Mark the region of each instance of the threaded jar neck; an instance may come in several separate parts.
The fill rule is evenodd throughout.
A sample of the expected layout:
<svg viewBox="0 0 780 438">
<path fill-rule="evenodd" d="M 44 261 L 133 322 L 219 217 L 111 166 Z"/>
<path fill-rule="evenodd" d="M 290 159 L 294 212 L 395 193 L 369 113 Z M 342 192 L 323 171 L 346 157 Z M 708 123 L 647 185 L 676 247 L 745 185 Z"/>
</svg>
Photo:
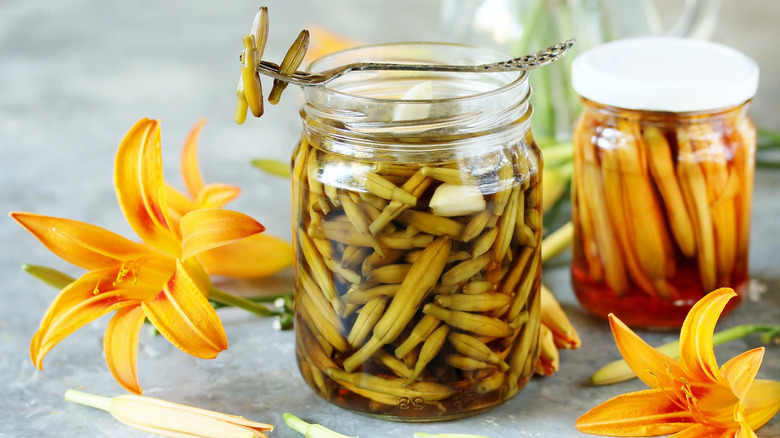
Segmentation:
<svg viewBox="0 0 780 438">
<path fill-rule="evenodd" d="M 309 138 L 323 140 L 315 142 L 334 152 L 351 156 L 396 159 L 401 155 L 406 159 L 413 159 L 416 154 L 466 154 L 472 149 L 485 152 L 485 148 L 504 146 L 513 139 L 523 138 L 530 128 L 531 107 L 529 103 L 530 91 L 526 72 L 480 73 L 459 73 L 404 71 L 351 72 L 321 87 L 306 87 L 301 114 Z M 309 70 L 319 71 L 350 63 L 365 61 L 426 64 L 479 64 L 503 60 L 509 57 L 497 51 L 460 45 L 433 43 L 400 43 L 353 48 L 322 57 L 312 63 Z M 403 98 L 413 87 L 422 88 L 422 92 Z"/>
<path fill-rule="evenodd" d="M 678 112 L 646 110 L 628 109 L 606 105 L 581 97 L 580 100 L 583 106 L 583 111 L 588 113 L 590 117 L 601 119 L 622 119 L 630 121 L 640 121 L 644 124 L 658 125 L 662 124 L 699 123 L 716 123 L 720 121 L 728 122 L 745 117 L 751 104 L 752 100 L 730 107 L 699 111 Z"/>
</svg>

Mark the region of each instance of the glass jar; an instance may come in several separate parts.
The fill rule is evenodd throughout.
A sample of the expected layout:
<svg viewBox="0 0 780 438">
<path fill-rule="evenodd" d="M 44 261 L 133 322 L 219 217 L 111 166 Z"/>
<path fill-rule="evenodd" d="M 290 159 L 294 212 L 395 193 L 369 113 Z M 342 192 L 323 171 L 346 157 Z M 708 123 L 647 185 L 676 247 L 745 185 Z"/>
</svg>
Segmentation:
<svg viewBox="0 0 780 438">
<path fill-rule="evenodd" d="M 304 379 L 321 398 L 352 410 L 393 420 L 428 421 L 455 418 L 478 413 L 513 396 L 529 381 L 538 358 L 538 333 L 540 321 L 541 155 L 529 131 L 530 113 L 527 73 L 471 74 L 393 71 L 352 73 L 321 87 L 306 87 L 302 109 L 303 137 L 292 158 L 293 223 L 295 247 L 296 356 Z M 456 45 L 412 43 L 362 47 L 330 55 L 313 62 L 310 70 L 322 70 L 356 61 L 435 63 L 482 63 L 505 59 L 501 53 Z"/>
<path fill-rule="evenodd" d="M 748 250 L 756 132 L 746 111 L 758 85 L 758 68 L 749 58 L 725 46 L 697 41 L 668 38 L 617 41 L 588 51 L 574 61 L 573 84 L 582 97 L 583 111 L 574 129 L 575 169 L 572 204 L 575 235 L 571 278 L 576 296 L 586 309 L 602 318 L 613 312 L 628 325 L 650 327 L 679 327 L 692 306 L 699 298 L 719 287 L 732 287 L 742 298 L 748 287 Z"/>
</svg>

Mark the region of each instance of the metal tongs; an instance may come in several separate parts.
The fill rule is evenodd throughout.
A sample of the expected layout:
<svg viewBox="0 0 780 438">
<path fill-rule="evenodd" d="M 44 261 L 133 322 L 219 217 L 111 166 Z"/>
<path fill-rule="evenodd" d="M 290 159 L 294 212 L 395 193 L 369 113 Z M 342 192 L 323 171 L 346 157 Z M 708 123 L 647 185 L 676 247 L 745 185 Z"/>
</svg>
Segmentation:
<svg viewBox="0 0 780 438">
<path fill-rule="evenodd" d="M 311 73 L 302 71 L 296 71 L 291 75 L 280 74 L 280 65 L 267 61 L 260 61 L 256 70 L 260 74 L 285 82 L 302 86 L 317 86 L 325 84 L 334 79 L 350 72 L 361 71 L 377 71 L 381 70 L 410 71 L 458 72 L 469 73 L 500 72 L 530 70 L 549 64 L 563 57 L 574 44 L 574 38 L 559 43 L 537 52 L 520 57 L 494 63 L 475 65 L 418 64 L 381 63 L 375 62 L 361 62 L 348 64 L 324 71 Z"/>
</svg>

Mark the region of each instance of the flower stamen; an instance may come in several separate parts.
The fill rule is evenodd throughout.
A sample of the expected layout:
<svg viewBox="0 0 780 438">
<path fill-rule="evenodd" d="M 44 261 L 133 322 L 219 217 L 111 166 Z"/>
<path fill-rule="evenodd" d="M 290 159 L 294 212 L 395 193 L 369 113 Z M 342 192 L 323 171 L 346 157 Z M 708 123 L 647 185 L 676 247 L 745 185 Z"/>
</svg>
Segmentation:
<svg viewBox="0 0 780 438">
<path fill-rule="evenodd" d="M 652 371 L 648 369 L 647 372 L 652 376 L 656 383 L 656 387 L 663 389 L 664 394 L 668 400 L 676 404 L 677 404 L 677 399 L 676 399 L 674 391 L 669 389 L 667 386 L 662 384 L 657 374 Z M 671 374 L 671 370 L 667 367 L 667 371 Z"/>
<path fill-rule="evenodd" d="M 112 284 L 113 286 L 117 286 L 123 282 L 124 281 L 124 277 L 128 274 L 129 271 L 125 268 L 125 263 L 127 262 L 123 262 L 118 271 L 117 274 L 116 278 Z"/>
<path fill-rule="evenodd" d="M 140 273 L 141 268 L 144 263 L 151 258 L 147 256 L 143 256 L 134 260 L 131 268 L 131 272 L 133 277 L 132 284 L 134 286 L 137 284 Z"/>
<path fill-rule="evenodd" d="M 685 378 L 681 377 L 679 380 L 684 384 L 680 388 L 684 394 L 687 407 L 688 410 L 697 422 L 706 424 L 708 423 L 707 418 L 698 406 L 698 399 L 693 393 L 690 385 Z"/>
</svg>

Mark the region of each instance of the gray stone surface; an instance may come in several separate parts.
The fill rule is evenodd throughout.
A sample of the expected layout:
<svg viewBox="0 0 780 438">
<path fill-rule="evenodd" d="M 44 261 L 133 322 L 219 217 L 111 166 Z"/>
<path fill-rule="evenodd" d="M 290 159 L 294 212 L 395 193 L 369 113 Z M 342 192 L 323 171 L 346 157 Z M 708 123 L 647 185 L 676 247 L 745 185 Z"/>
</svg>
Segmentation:
<svg viewBox="0 0 780 438">
<path fill-rule="evenodd" d="M 274 235 L 290 236 L 288 183 L 253 170 L 248 161 L 256 157 L 287 159 L 298 136 L 300 92 L 291 89 L 278 107 L 268 107 L 266 116 L 239 127 L 232 122 L 241 35 L 246 32 L 258 4 L 250 1 L 72 1 L 7 0 L 0 3 L 0 206 L 2 211 L 28 211 L 89 221 L 128 236 L 132 235 L 118 208 L 112 188 L 112 161 L 119 140 L 138 118 L 146 116 L 163 119 L 164 166 L 168 180 L 177 181 L 179 147 L 191 125 L 202 115 L 209 119 L 201 138 L 200 153 L 206 180 L 232 183 L 243 187 L 243 194 L 231 207 L 257 217 Z M 411 437 L 414 431 L 476 433 L 498 438 L 525 436 L 578 436 L 573 420 L 594 405 L 617 394 L 642 388 L 637 381 L 605 388 L 588 388 L 587 378 L 600 364 L 618 357 L 606 324 L 582 311 L 571 294 L 565 255 L 545 268 L 545 282 L 556 292 L 583 337 L 583 349 L 563 352 L 561 371 L 552 377 L 535 379 L 517 397 L 488 413 L 464 420 L 424 425 L 389 423 L 352 414 L 318 399 L 305 385 L 294 364 L 293 333 L 273 331 L 271 323 L 234 309 L 220 310 L 231 347 L 212 361 L 194 359 L 173 348 L 165 339 L 143 332 L 139 357 L 140 378 L 147 395 L 240 415 L 278 425 L 274 437 L 298 436 L 284 427 L 280 414 L 289 411 L 347 434 L 365 437 Z M 63 402 L 62 395 L 69 387 L 112 396 L 123 392 L 110 375 L 102 358 L 102 333 L 108 318 L 97 320 L 59 344 L 46 358 L 44 372 L 36 371 L 28 357 L 28 344 L 55 291 L 20 271 L 21 263 L 51 265 L 76 275 L 80 272 L 54 256 L 8 218 L 0 220 L 0 437 L 135 437 L 150 436 L 119 424 L 102 412 Z M 300 29 L 312 22 L 369 42 L 437 39 L 437 2 L 415 2 L 270 0 L 272 30 L 266 58 L 279 60 Z M 780 63 L 777 50 L 780 2 L 747 0 L 725 3 L 716 39 L 753 55 L 762 68 L 761 88 L 752 112 L 759 125 L 780 131 Z M 757 172 L 751 253 L 751 274 L 768 289 L 754 302 L 748 302 L 723 320 L 721 327 L 753 322 L 780 322 L 780 171 Z M 275 290 L 289 288 L 288 277 L 265 283 L 233 282 L 224 287 L 239 290 Z M 780 379 L 780 349 L 769 347 L 759 376 Z M 721 362 L 759 343 L 753 338 L 716 349 Z M 759 437 L 780 436 L 780 420 L 776 419 L 759 431 Z M 661 343 L 675 337 L 669 333 L 643 333 L 650 342 Z"/>
</svg>

